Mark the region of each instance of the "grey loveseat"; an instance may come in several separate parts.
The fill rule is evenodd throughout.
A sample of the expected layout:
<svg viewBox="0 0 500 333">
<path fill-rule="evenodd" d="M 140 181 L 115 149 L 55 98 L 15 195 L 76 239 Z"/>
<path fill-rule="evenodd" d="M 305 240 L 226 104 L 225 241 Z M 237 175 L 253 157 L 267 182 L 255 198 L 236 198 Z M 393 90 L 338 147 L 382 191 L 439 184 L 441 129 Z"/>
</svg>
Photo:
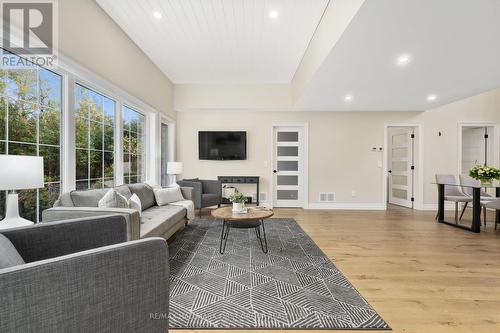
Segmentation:
<svg viewBox="0 0 500 333">
<path fill-rule="evenodd" d="M 0 264 L 10 260 L 11 264 L 0 268 L 0 332 L 33 332 L 44 333 L 67 332 L 116 332 L 129 333 L 133 332 L 164 333 L 168 331 L 169 279 L 168 250 L 166 242 L 163 238 L 151 238 L 127 242 L 127 224 L 123 214 L 39 224 L 27 227 L 0 231 L 0 257 L 11 253 L 11 258 L 0 258 Z"/>
<path fill-rule="evenodd" d="M 42 212 L 42 222 L 49 222 L 77 218 L 94 216 L 118 214 L 124 216 L 127 222 L 127 240 L 134 240 L 147 237 L 162 237 L 167 239 L 180 229 L 187 223 L 186 214 L 186 209 L 182 207 L 172 205 L 158 206 L 156 202 L 153 190 L 149 185 L 142 183 L 123 185 L 114 188 L 128 199 L 135 193 L 140 198 L 142 206 L 142 217 L 136 210 L 123 208 L 98 208 L 98 202 L 109 189 L 96 189 L 80 191 L 74 191 L 62 194 L 53 207 Z M 192 188 L 181 188 L 184 199 L 188 200 L 192 199 Z"/>
</svg>

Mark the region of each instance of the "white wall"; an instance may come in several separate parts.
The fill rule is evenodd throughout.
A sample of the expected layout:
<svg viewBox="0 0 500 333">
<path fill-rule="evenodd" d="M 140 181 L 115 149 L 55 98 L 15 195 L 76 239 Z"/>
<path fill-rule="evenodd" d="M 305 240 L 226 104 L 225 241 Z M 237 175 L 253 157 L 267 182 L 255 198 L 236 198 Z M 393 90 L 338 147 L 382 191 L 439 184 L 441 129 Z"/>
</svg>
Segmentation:
<svg viewBox="0 0 500 333">
<path fill-rule="evenodd" d="M 178 112 L 177 118 L 178 134 L 178 159 L 184 162 L 185 177 L 215 178 L 220 175 L 254 175 L 262 177 L 262 192 L 269 192 L 269 178 L 271 167 L 271 128 L 273 123 L 286 122 L 309 122 L 309 204 L 317 204 L 319 192 L 334 191 L 337 196 L 337 207 L 380 207 L 384 204 L 383 192 L 384 176 L 378 162 L 383 162 L 383 154 L 371 152 L 372 146 L 384 146 L 384 125 L 388 123 L 409 122 L 421 123 L 423 127 L 424 189 L 424 206 L 429 209 L 433 209 L 436 201 L 436 190 L 433 184 L 435 173 L 458 173 L 458 123 L 465 121 L 491 121 L 500 122 L 500 89 L 421 113 L 413 112 L 270 112 L 263 111 L 243 112 L 202 110 L 189 112 Z M 198 161 L 197 132 L 200 130 L 248 130 L 248 156 L 246 161 Z M 356 198 L 351 195 L 353 190 L 357 192 Z"/>
</svg>

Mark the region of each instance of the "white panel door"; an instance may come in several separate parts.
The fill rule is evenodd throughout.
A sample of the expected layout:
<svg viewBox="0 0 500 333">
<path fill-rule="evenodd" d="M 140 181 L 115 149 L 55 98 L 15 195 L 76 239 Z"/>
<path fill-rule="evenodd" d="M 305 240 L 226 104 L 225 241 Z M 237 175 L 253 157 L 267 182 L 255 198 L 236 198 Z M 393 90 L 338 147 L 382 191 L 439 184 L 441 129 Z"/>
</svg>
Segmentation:
<svg viewBox="0 0 500 333">
<path fill-rule="evenodd" d="M 389 134 L 388 160 L 389 162 L 389 203 L 411 208 L 413 208 L 413 186 L 414 172 L 413 167 L 414 163 L 413 158 L 413 128 L 401 128 L 397 129 L 392 129 Z"/>
<path fill-rule="evenodd" d="M 274 207 L 303 207 L 304 198 L 303 183 L 304 166 L 303 159 L 304 149 L 303 145 L 304 139 L 304 128 L 299 126 L 297 127 L 274 127 L 273 168 L 274 176 L 273 203 Z"/>
</svg>

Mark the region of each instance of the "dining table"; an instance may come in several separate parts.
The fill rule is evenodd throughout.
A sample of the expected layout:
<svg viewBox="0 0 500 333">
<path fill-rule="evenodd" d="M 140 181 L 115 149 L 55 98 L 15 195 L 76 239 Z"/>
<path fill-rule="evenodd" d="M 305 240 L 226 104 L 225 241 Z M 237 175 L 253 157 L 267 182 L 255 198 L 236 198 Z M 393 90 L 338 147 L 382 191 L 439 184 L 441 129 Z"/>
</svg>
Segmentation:
<svg viewBox="0 0 500 333">
<path fill-rule="evenodd" d="M 432 183 L 437 185 L 438 189 L 438 215 L 437 222 L 476 233 L 480 233 L 481 229 L 481 190 L 484 189 L 485 191 L 494 189 L 496 198 L 500 197 L 500 182 L 494 182 L 490 184 L 480 184 L 474 186 L 470 185 L 447 183 Z M 454 186 L 464 188 L 472 188 L 472 222 L 470 226 L 453 222 L 449 222 L 445 220 L 445 186 Z M 496 210 L 495 217 L 497 223 L 500 223 L 500 211 Z"/>
</svg>

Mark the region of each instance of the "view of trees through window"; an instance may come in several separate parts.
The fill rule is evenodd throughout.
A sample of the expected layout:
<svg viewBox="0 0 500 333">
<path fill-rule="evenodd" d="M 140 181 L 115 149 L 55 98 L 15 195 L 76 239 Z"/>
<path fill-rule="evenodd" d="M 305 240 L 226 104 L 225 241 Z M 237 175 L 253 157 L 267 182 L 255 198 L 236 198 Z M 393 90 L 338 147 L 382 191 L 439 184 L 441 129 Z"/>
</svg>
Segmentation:
<svg viewBox="0 0 500 333">
<path fill-rule="evenodd" d="M 145 181 L 145 169 L 144 165 L 145 159 L 145 141 L 144 137 L 145 133 L 145 127 L 146 117 L 142 114 L 128 107 L 124 106 L 123 109 L 123 145 L 124 167 L 124 183 L 128 184 Z"/>
<path fill-rule="evenodd" d="M 76 187 L 79 191 L 80 189 L 114 187 L 114 143 L 115 111 L 115 101 L 87 88 L 76 84 L 75 91 L 76 157 Z"/>
<path fill-rule="evenodd" d="M 19 191 L 20 212 L 21 216 L 32 221 L 41 221 L 41 211 L 52 206 L 59 195 L 61 186 L 61 175 L 60 171 L 61 157 L 61 112 L 62 90 L 62 77 L 54 72 L 33 65 L 25 68 L 0 68 L 0 154 L 42 156 L 44 160 L 45 184 L 44 189 Z M 6 192 L 0 191 L 0 219 L 4 217 Z"/>
</svg>

